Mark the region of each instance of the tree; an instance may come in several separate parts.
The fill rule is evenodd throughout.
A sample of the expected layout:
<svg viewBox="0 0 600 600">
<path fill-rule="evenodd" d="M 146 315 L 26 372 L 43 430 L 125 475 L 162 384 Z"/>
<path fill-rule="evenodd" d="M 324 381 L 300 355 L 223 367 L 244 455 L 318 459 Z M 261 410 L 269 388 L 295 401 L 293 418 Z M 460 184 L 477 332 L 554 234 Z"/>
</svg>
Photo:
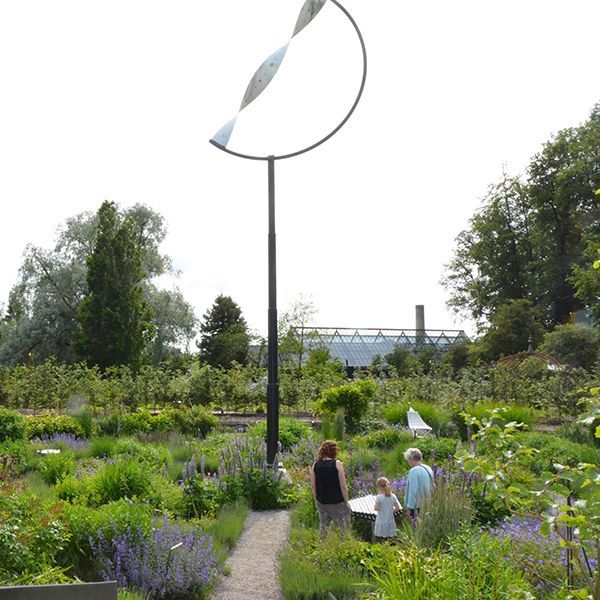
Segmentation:
<svg viewBox="0 0 600 600">
<path fill-rule="evenodd" d="M 316 337 L 315 333 L 307 330 L 306 327 L 311 325 L 318 311 L 313 302 L 300 295 L 292 304 L 288 311 L 284 312 L 278 324 L 279 338 L 279 353 L 282 365 L 291 367 L 296 369 L 296 375 L 299 380 L 302 376 L 302 366 L 309 351 L 312 347 Z"/>
<path fill-rule="evenodd" d="M 539 351 L 545 352 L 574 367 L 579 367 L 590 370 L 594 367 L 600 356 L 600 331 L 584 325 L 575 325 L 568 324 L 557 326 L 553 331 L 546 334 Z"/>
<path fill-rule="evenodd" d="M 400 377 L 409 377 L 415 373 L 420 367 L 418 359 L 409 351 L 399 346 L 384 357 L 388 365 L 394 368 L 397 376 Z"/>
<path fill-rule="evenodd" d="M 529 299 L 539 308 L 542 321 L 547 328 L 567 321 L 572 313 L 582 307 L 570 277 L 574 268 L 587 264 L 584 252 L 589 243 L 600 235 L 600 208 L 593 201 L 593 191 L 600 186 L 598 163 L 600 152 L 600 103 L 592 112 L 589 120 L 581 126 L 560 131 L 531 161 L 525 179 L 505 177 L 498 185 L 491 187 L 481 209 L 470 221 L 469 228 L 459 234 L 454 255 L 449 264 L 443 283 L 451 292 L 449 306 L 474 318 L 481 325 L 502 305 L 514 299 Z"/>
<path fill-rule="evenodd" d="M 544 329 L 539 320 L 539 311 L 530 300 L 520 299 L 511 301 L 501 306 L 490 318 L 490 325 L 479 344 L 479 351 L 485 360 L 494 361 L 503 356 L 514 354 L 527 350 L 529 338 L 537 346 L 543 337 Z"/>
<path fill-rule="evenodd" d="M 234 362 L 245 364 L 247 360 L 249 345 L 249 335 L 246 322 L 242 316 L 242 311 L 230 296 L 219 295 L 215 300 L 213 305 L 203 316 L 203 321 L 200 327 L 202 338 L 199 345 L 202 360 L 215 367 L 230 368 Z"/>
<path fill-rule="evenodd" d="M 150 321 L 151 311 L 145 299 L 142 284 L 146 276 L 142 268 L 141 251 L 136 239 L 136 231 L 130 219 L 120 220 L 116 204 L 105 200 L 98 212 L 98 233 L 92 254 L 87 258 L 87 293 L 79 307 L 79 320 L 80 328 L 76 337 L 75 346 L 77 354 L 91 365 L 97 365 L 103 370 L 114 365 L 128 365 L 135 370 L 142 364 L 142 356 L 147 347 L 153 332 Z"/>
<path fill-rule="evenodd" d="M 3 335 L 0 339 L 0 362 L 11 365 L 28 362 L 28 353 L 33 351 L 33 362 L 40 363 L 54 355 L 59 361 L 72 362 L 77 359 L 73 349 L 73 338 L 78 326 L 78 312 L 80 303 L 87 291 L 86 272 L 86 257 L 92 253 L 98 230 L 98 215 L 85 212 L 70 218 L 59 228 L 54 249 L 47 250 L 31 245 L 26 248 L 18 282 L 11 291 L 3 322 Z M 140 203 L 122 212 L 121 219 L 129 219 L 134 226 L 136 239 L 141 251 L 143 269 L 147 276 L 144 282 L 144 294 L 154 313 L 153 323 L 156 333 L 152 355 L 154 364 L 174 355 L 195 335 L 196 319 L 193 310 L 178 290 L 158 289 L 151 279 L 166 273 L 176 275 L 172 268 L 170 258 L 159 253 L 159 246 L 167 235 L 163 217 Z"/>
<path fill-rule="evenodd" d="M 456 241 L 456 250 L 447 270 L 443 284 L 453 292 L 448 303 L 456 312 L 468 313 L 478 322 L 488 318 L 502 305 L 513 299 L 527 297 L 529 266 L 533 262 L 532 247 L 529 239 L 530 213 L 524 186 L 519 179 L 506 177 L 498 184 L 490 187 L 483 206 L 471 219 L 469 229 L 460 233 Z"/>
</svg>

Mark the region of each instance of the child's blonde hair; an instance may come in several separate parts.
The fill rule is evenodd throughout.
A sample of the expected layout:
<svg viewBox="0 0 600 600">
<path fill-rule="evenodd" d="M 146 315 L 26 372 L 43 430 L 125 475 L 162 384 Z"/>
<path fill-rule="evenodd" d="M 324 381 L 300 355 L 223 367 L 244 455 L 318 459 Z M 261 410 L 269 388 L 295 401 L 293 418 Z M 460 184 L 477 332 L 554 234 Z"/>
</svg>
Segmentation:
<svg viewBox="0 0 600 600">
<path fill-rule="evenodd" d="M 376 484 L 377 488 L 381 489 L 383 490 L 386 497 L 390 497 L 392 493 L 390 483 L 388 479 L 384 477 L 381 477 L 377 479 Z"/>
</svg>

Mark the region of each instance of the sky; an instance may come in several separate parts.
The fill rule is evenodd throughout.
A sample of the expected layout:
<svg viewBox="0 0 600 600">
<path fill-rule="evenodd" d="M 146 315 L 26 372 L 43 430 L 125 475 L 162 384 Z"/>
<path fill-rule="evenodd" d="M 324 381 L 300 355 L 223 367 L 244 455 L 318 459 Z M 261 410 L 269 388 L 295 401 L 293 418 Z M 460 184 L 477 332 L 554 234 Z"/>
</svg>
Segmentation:
<svg viewBox="0 0 600 600">
<path fill-rule="evenodd" d="M 278 306 L 284 312 L 302 293 L 318 310 L 314 325 L 334 327 L 414 328 L 415 304 L 425 304 L 426 328 L 473 330 L 473 324 L 446 309 L 447 292 L 440 284 L 456 238 L 480 204 L 488 187 L 505 173 L 523 174 L 531 157 L 559 130 L 583 122 L 600 96 L 598 33 L 600 3 L 596 0 L 429 0 L 424 2 L 341 0 L 363 32 L 369 59 L 367 84 L 359 107 L 344 128 L 325 144 L 305 155 L 276 163 Z M 249 80 L 264 59 L 289 40 L 303 0 L 102 0 L 0 0 L 0 303 L 6 302 L 28 243 L 52 248 L 57 227 L 74 214 L 97 210 L 104 199 L 124 207 L 143 202 L 164 216 L 169 233 L 162 247 L 181 274 L 161 282 L 165 287 L 178 286 L 200 318 L 220 292 L 234 297 L 254 331 L 267 334 L 267 165 L 226 155 L 207 142 L 237 111 Z M 361 72 L 360 47 L 349 21 L 330 1 L 312 23 L 293 39 L 281 68 L 267 90 L 241 114 L 229 147 L 255 155 L 291 152 L 321 138 L 345 115 L 358 89 Z"/>
</svg>

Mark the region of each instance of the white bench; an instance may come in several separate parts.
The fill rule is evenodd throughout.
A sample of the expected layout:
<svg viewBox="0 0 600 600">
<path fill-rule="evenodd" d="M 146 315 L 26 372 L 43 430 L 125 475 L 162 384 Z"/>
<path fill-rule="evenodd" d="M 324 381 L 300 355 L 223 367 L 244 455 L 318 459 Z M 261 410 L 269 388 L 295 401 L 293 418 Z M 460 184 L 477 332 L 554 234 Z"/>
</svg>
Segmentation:
<svg viewBox="0 0 600 600">
<path fill-rule="evenodd" d="M 432 433 L 432 427 L 425 423 L 419 413 L 413 409 L 411 405 L 409 405 L 407 415 L 408 429 L 413 433 L 414 437 L 422 437 L 423 435 Z"/>
</svg>

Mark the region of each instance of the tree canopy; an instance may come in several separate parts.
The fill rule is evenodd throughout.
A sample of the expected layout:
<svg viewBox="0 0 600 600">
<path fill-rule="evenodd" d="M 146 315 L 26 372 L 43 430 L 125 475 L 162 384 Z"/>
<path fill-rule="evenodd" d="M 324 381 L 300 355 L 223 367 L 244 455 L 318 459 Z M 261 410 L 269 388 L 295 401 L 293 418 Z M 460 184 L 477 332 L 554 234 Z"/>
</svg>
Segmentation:
<svg viewBox="0 0 600 600">
<path fill-rule="evenodd" d="M 215 367 L 230 368 L 234 362 L 245 364 L 247 360 L 250 338 L 245 320 L 242 316 L 241 308 L 229 296 L 219 295 L 215 300 L 212 307 L 203 315 L 203 320 L 200 326 L 201 336 L 199 347 L 202 360 Z"/>
<path fill-rule="evenodd" d="M 78 356 L 91 366 L 97 365 L 103 370 L 114 365 L 129 365 L 135 369 L 141 365 L 144 351 L 152 336 L 151 311 L 145 299 L 142 284 L 146 276 L 142 268 L 141 251 L 137 241 L 135 227 L 130 219 L 120 220 L 116 203 L 104 202 L 98 212 L 98 232 L 92 253 L 87 259 L 87 292 L 79 307 L 79 329 L 75 338 L 75 346 Z"/>
<path fill-rule="evenodd" d="M 11 364 L 26 363 L 30 351 L 34 362 L 40 363 L 52 355 L 60 361 L 73 362 L 77 358 L 72 345 L 78 322 L 79 305 L 87 292 L 87 258 L 93 251 L 98 230 L 98 213 L 85 212 L 72 217 L 59 227 L 54 248 L 49 250 L 32 245 L 26 247 L 17 283 L 12 288 L 0 327 L 0 363 Z M 154 364 L 175 353 L 195 336 L 196 318 L 192 308 L 177 289 L 171 290 L 160 289 L 153 283 L 153 279 L 166 273 L 174 274 L 170 258 L 160 253 L 159 248 L 166 235 L 166 227 L 162 216 L 141 203 L 119 212 L 119 220 L 129 220 L 135 233 L 134 238 L 140 249 L 143 270 L 146 275 L 143 281 L 144 296 L 154 314 L 152 321 L 156 333 L 150 352 Z"/>
<path fill-rule="evenodd" d="M 588 265 L 585 250 L 600 234 L 600 208 L 594 198 L 594 193 L 600 184 L 600 103 L 583 125 L 559 131 L 531 161 L 525 177 L 519 178 L 505 176 L 500 182 L 490 187 L 480 210 L 472 217 L 468 228 L 457 236 L 455 252 L 447 268 L 444 284 L 452 293 L 448 304 L 458 312 L 473 318 L 480 324 L 487 320 L 503 305 L 512 300 L 527 299 L 539 307 L 542 321 L 547 328 L 567 322 L 573 313 L 582 308 L 584 291 L 578 294 L 571 276 L 574 270 Z"/>
</svg>

